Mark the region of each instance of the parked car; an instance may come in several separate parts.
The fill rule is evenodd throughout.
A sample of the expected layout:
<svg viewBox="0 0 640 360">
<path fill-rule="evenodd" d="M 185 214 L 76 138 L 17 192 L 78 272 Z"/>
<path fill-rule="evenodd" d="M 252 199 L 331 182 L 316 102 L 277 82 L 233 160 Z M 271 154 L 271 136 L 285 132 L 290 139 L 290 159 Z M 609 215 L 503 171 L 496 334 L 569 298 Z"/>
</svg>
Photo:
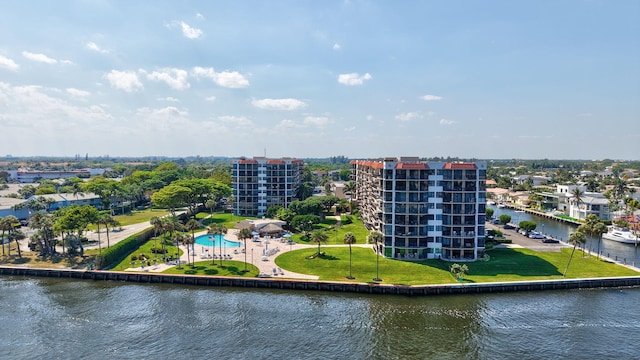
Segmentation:
<svg viewBox="0 0 640 360">
<path fill-rule="evenodd" d="M 515 226 L 511 224 L 505 224 L 504 227 L 504 229 L 515 229 Z"/>
<path fill-rule="evenodd" d="M 530 232 L 532 233 L 529 233 L 528 237 L 532 239 L 545 239 L 545 236 L 539 233 L 535 232 Z"/>
</svg>

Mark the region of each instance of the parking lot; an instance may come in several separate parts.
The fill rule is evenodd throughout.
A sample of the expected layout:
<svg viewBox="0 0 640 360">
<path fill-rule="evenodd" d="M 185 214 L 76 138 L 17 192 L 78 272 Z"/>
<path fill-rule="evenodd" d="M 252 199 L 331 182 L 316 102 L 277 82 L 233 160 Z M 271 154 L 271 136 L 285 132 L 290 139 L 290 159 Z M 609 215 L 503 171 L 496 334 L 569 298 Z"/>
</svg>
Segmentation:
<svg viewBox="0 0 640 360">
<path fill-rule="evenodd" d="M 504 244 L 507 245 L 511 245 L 515 247 L 522 247 L 530 249 L 535 251 L 546 252 L 559 252 L 564 245 L 561 243 L 544 243 L 542 240 L 529 238 L 519 233 L 514 229 L 504 229 L 502 225 L 498 225 L 486 223 L 486 228 L 487 230 L 491 229 L 500 231 L 504 234 L 505 238 L 512 240 L 512 244 Z"/>
</svg>

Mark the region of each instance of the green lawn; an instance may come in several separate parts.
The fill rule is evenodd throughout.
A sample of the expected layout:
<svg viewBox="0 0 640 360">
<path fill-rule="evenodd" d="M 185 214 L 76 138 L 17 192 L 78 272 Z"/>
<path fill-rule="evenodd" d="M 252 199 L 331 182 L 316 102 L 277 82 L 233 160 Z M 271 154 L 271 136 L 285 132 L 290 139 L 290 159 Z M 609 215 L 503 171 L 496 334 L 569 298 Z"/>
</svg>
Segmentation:
<svg viewBox="0 0 640 360">
<path fill-rule="evenodd" d="M 325 230 L 328 237 L 326 242 L 329 244 L 344 244 L 344 235 L 348 232 L 353 233 L 356 238 L 356 244 L 366 244 L 366 238 L 369 232 L 364 226 L 361 220 L 354 216 L 352 216 L 352 224 L 344 224 L 340 226 L 336 226 L 337 222 L 334 218 L 329 218 L 314 227 L 314 230 Z M 309 244 L 309 240 L 302 240 L 302 234 L 293 234 L 293 240 L 298 243 L 305 244 Z"/>
<path fill-rule="evenodd" d="M 241 221 L 247 219 L 259 219 L 256 217 L 236 216 L 231 213 L 214 213 L 213 219 L 210 218 L 211 213 L 207 212 L 201 212 L 196 215 L 197 219 L 201 220 L 204 225 L 208 226 L 212 224 L 221 224 L 230 229 L 235 228 L 236 224 Z"/>
<path fill-rule="evenodd" d="M 132 254 L 137 256 L 141 253 L 151 257 L 153 259 L 158 259 L 158 262 L 161 262 L 161 255 L 151 253 L 151 248 L 154 247 L 154 242 L 159 248 L 161 245 L 161 238 L 159 237 L 155 243 L 153 239 L 148 240 L 147 242 L 143 244 L 137 249 L 130 254 L 125 257 L 121 262 L 109 270 L 118 271 L 122 271 L 128 268 L 133 267 L 139 267 L 141 263 L 138 259 L 133 265 L 131 259 Z M 167 241 L 165 243 L 165 247 L 168 251 L 167 255 L 172 255 L 175 257 L 177 249 L 171 242 Z M 183 254 L 184 250 L 180 249 L 179 254 Z"/>
<path fill-rule="evenodd" d="M 465 263 L 469 268 L 468 274 L 465 278 L 465 282 L 486 282 L 561 279 L 570 253 L 571 249 L 564 249 L 560 252 L 536 252 L 526 249 L 501 249 L 489 250 L 490 260 Z M 317 249 L 306 249 L 285 253 L 276 258 L 276 264 L 285 270 L 319 276 L 320 280 L 347 281 L 346 277 L 349 273 L 349 256 L 348 247 L 323 247 L 322 251 L 326 253 L 324 257 L 307 260 L 306 257 L 315 253 Z M 455 279 L 448 270 L 452 263 L 438 260 L 432 260 L 413 262 L 379 258 L 379 276 L 383 279 L 383 283 L 409 285 L 454 283 Z M 638 276 L 638 272 L 614 264 L 596 260 L 595 257 L 583 258 L 577 250 L 567 274 L 567 278 L 604 277 L 613 276 Z M 357 281 L 371 282 L 376 273 L 376 259 L 371 249 L 353 247 L 353 274 Z"/>
<path fill-rule="evenodd" d="M 155 216 L 161 217 L 169 214 L 169 211 L 162 209 L 146 209 L 141 211 L 135 210 L 124 215 L 114 216 L 114 219 L 118 221 L 122 226 L 136 224 L 148 221 Z M 96 230 L 97 228 L 95 224 L 90 224 L 87 230 Z M 102 230 L 105 227 L 101 226 Z"/>
<path fill-rule="evenodd" d="M 175 267 L 163 271 L 163 273 L 170 274 L 204 275 L 226 276 L 247 277 L 256 277 L 259 273 L 259 269 L 251 264 L 247 264 L 247 268 L 248 272 L 244 273 L 245 264 L 244 262 L 229 260 L 223 260 L 223 266 L 219 268 L 219 260 L 215 261 L 216 265 L 211 265 L 211 260 L 195 262 L 194 266 L 188 265 L 182 265 L 181 268 Z"/>
</svg>

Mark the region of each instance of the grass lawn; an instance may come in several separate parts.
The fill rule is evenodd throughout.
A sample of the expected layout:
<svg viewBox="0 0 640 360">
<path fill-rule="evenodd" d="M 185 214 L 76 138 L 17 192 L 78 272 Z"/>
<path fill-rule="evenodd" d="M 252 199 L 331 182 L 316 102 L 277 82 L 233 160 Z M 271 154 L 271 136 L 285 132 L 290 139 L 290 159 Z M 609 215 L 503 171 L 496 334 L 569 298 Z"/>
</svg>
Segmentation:
<svg viewBox="0 0 640 360">
<path fill-rule="evenodd" d="M 245 264 L 244 262 L 229 260 L 223 260 L 223 266 L 219 268 L 219 260 L 216 260 L 216 265 L 211 265 L 211 260 L 195 262 L 194 266 L 188 265 L 182 265 L 182 268 L 173 267 L 162 272 L 168 274 L 206 275 L 225 276 L 248 277 L 257 277 L 259 273 L 259 269 L 251 264 L 247 264 L 247 268 L 248 272 L 244 273 Z"/>
<path fill-rule="evenodd" d="M 148 221 L 154 216 L 161 217 L 169 214 L 169 211 L 164 209 L 146 209 L 144 210 L 135 210 L 129 213 L 122 215 L 114 216 L 114 219 L 118 221 L 121 226 L 125 226 L 129 225 L 136 224 Z M 91 224 L 88 226 L 88 230 L 96 230 L 97 226 L 95 224 Z M 104 229 L 104 226 L 101 226 L 101 229 Z"/>
<path fill-rule="evenodd" d="M 500 249 L 489 250 L 490 260 L 466 263 L 469 269 L 464 282 L 486 282 L 561 279 L 570 253 L 571 249 L 564 249 L 560 252 L 536 252 L 526 249 Z M 349 273 L 349 254 L 348 247 L 323 247 L 324 257 L 307 260 L 306 257 L 315 253 L 317 248 L 299 250 L 282 254 L 276 258 L 276 264 L 285 270 L 319 276 L 320 280 L 347 281 L 346 277 Z M 455 279 L 448 270 L 452 263 L 439 260 L 429 260 L 418 262 L 412 262 L 379 258 L 379 276 L 383 279 L 383 283 L 410 285 L 456 283 Z M 598 260 L 594 257 L 582 258 L 581 252 L 576 251 L 566 278 L 604 277 L 615 276 L 638 276 L 638 272 L 610 263 Z M 353 247 L 353 274 L 357 281 L 371 282 L 376 273 L 376 258 L 371 249 Z"/>
<path fill-rule="evenodd" d="M 334 218 L 329 218 L 314 227 L 314 230 L 325 230 L 328 237 L 326 242 L 329 244 L 344 244 L 344 235 L 348 232 L 353 233 L 356 238 L 356 244 L 365 244 L 369 231 L 364 226 L 361 220 L 354 216 L 352 216 L 352 224 L 344 224 L 340 226 L 336 226 L 337 222 Z M 309 240 L 302 240 L 302 234 L 293 234 L 293 240 L 298 243 L 305 244 L 309 244 Z"/>
<path fill-rule="evenodd" d="M 210 218 L 211 213 L 207 212 L 201 212 L 196 215 L 197 219 L 201 220 L 204 225 L 209 226 L 212 224 L 221 224 L 230 229 L 235 228 L 236 224 L 241 221 L 247 219 L 259 219 L 256 217 L 236 216 L 231 213 L 214 213 L 213 219 Z"/>
<path fill-rule="evenodd" d="M 151 248 L 154 247 L 154 240 L 150 239 L 130 254 L 125 257 L 122 261 L 115 266 L 108 270 L 119 271 L 123 271 L 128 268 L 132 267 L 136 267 L 140 266 L 141 262 L 139 260 L 132 264 L 131 257 L 133 255 L 145 254 L 153 259 L 157 258 L 158 262 L 161 262 L 161 255 L 151 253 Z M 167 255 L 172 255 L 175 257 L 177 251 L 179 251 L 179 255 L 183 254 L 184 250 L 180 249 L 178 250 L 170 241 L 165 241 L 165 247 L 168 251 Z M 161 238 L 158 238 L 156 242 L 155 242 L 159 248 L 161 245 Z"/>
</svg>

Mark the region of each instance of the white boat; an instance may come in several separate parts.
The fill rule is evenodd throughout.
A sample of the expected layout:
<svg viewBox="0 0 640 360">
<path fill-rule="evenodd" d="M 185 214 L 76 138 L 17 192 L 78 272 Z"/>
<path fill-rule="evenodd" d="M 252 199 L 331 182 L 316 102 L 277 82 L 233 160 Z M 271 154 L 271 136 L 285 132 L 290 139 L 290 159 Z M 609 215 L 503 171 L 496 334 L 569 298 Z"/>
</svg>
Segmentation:
<svg viewBox="0 0 640 360">
<path fill-rule="evenodd" d="M 603 234 L 601 238 L 622 243 L 633 244 L 637 243 L 639 240 L 638 236 L 634 235 L 628 228 L 624 228 L 615 226 L 608 226 L 608 232 Z"/>
<path fill-rule="evenodd" d="M 487 201 L 487 205 L 495 205 L 496 204 L 495 201 Z"/>
<path fill-rule="evenodd" d="M 496 206 L 499 208 L 505 208 L 506 206 L 507 205 L 501 203 Z"/>
</svg>

